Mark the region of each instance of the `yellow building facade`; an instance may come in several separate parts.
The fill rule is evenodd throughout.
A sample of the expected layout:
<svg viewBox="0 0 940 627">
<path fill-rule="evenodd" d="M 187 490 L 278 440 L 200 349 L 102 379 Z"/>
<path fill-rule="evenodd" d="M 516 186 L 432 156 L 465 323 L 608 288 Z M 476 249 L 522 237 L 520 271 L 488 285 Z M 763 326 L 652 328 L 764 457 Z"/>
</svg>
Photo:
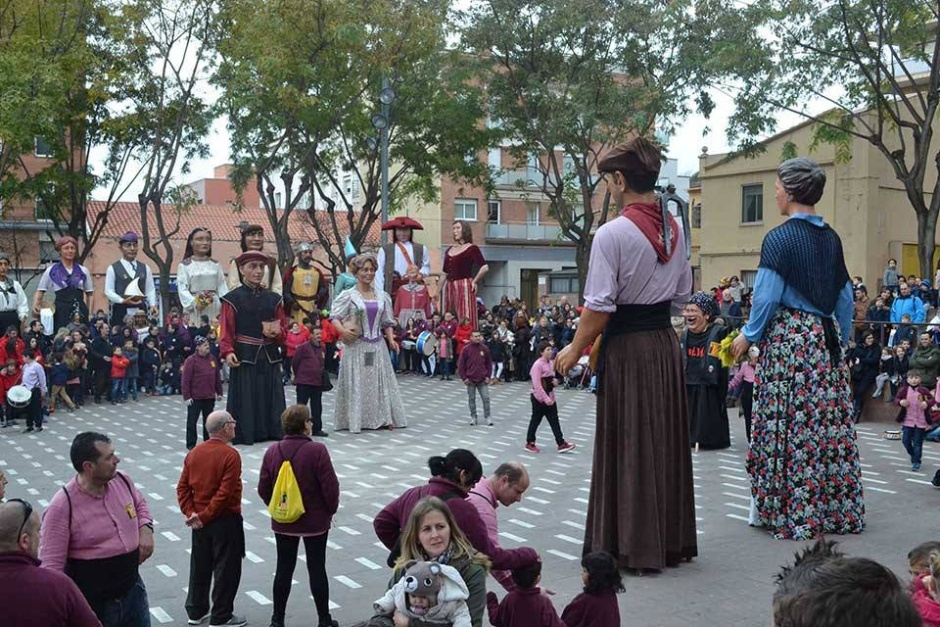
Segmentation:
<svg viewBox="0 0 940 627">
<path fill-rule="evenodd" d="M 837 162 L 835 146 L 821 145 L 811 152 L 813 126 L 807 121 L 766 140 L 766 152 L 754 159 L 722 154 L 701 156 L 699 173 L 701 202 L 700 259 L 702 286 L 706 289 L 716 285 L 722 277 L 736 275 L 751 286 L 757 271 L 762 240 L 767 231 L 783 222 L 775 201 L 776 170 L 787 142 L 793 142 L 799 155 L 815 159 L 826 170 L 827 182 L 824 195 L 816 210 L 841 235 L 849 274 L 862 276 L 870 292 L 880 283 L 889 258 L 898 259 L 900 272 L 921 276 L 917 255 L 917 229 L 915 213 L 900 182 L 884 156 L 867 141 L 855 138 L 849 162 Z M 929 166 L 925 189 L 933 189 L 937 169 Z"/>
</svg>

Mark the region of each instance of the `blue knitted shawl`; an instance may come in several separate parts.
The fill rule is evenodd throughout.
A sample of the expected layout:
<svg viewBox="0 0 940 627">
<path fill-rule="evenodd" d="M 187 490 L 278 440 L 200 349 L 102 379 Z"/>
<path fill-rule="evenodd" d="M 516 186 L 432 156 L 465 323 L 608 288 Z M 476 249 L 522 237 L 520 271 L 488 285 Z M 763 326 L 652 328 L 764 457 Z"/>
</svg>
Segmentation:
<svg viewBox="0 0 940 627">
<path fill-rule="evenodd" d="M 803 219 L 789 219 L 781 225 L 768 232 L 763 241 L 759 266 L 776 272 L 792 288 L 817 309 L 827 315 L 833 313 L 840 293 L 850 278 L 845 264 L 841 239 L 835 231 L 827 225 L 819 226 Z"/>
</svg>

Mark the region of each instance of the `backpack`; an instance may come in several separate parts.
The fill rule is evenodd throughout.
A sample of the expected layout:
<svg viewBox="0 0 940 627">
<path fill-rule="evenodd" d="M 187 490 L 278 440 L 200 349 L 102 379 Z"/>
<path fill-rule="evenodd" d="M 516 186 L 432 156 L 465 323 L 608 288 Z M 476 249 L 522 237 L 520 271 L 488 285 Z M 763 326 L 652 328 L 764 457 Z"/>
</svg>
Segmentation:
<svg viewBox="0 0 940 627">
<path fill-rule="evenodd" d="M 295 451 L 293 456 L 289 459 L 283 459 L 275 482 L 271 499 L 268 506 L 268 510 L 273 520 L 279 523 L 289 524 L 298 520 L 305 512 L 301 493 L 291 463 L 294 455 L 308 442 L 304 442 Z M 280 442 L 277 449 L 281 452 Z"/>
</svg>

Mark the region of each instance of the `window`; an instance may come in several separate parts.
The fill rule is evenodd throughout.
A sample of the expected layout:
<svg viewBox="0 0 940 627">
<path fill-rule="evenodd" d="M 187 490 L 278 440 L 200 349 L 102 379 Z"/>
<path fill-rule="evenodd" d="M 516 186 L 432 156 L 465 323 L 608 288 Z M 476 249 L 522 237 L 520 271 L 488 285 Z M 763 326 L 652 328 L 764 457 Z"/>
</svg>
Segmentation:
<svg viewBox="0 0 940 627">
<path fill-rule="evenodd" d="M 497 171 L 501 170 L 501 154 L 502 150 L 499 146 L 488 150 L 488 164 L 491 169 Z"/>
<path fill-rule="evenodd" d="M 550 278 L 550 293 L 554 294 L 577 293 L 579 286 L 578 278 L 575 276 L 558 276 Z"/>
<path fill-rule="evenodd" d="M 739 277 L 748 292 L 752 290 L 756 281 L 757 275 L 757 270 L 742 270 Z"/>
<path fill-rule="evenodd" d="M 455 220 L 477 221 L 477 201 L 472 199 L 459 199 L 455 201 L 454 212 Z"/>
<path fill-rule="evenodd" d="M 761 183 L 754 185 L 746 185 L 742 187 L 742 224 L 761 223 L 763 218 L 763 187 Z"/>
<path fill-rule="evenodd" d="M 60 258 L 59 252 L 56 250 L 55 243 L 47 233 L 41 233 L 39 240 L 39 260 L 40 264 L 45 264 L 54 262 L 59 260 Z"/>
<path fill-rule="evenodd" d="M 35 137 L 35 155 L 38 157 L 47 158 L 51 158 L 53 155 L 52 147 L 48 141 L 40 137 Z"/>
<path fill-rule="evenodd" d="M 35 199 L 34 214 L 34 219 L 37 221 L 52 221 L 55 214 L 55 207 L 48 206 L 41 196 Z M 47 197 L 54 198 L 55 194 L 55 190 L 50 187 L 47 192 Z"/>
<path fill-rule="evenodd" d="M 690 219 L 691 223 L 691 228 L 701 228 L 701 203 L 696 203 L 692 208 Z"/>
<path fill-rule="evenodd" d="M 501 202 L 498 200 L 490 200 L 488 203 L 488 222 L 494 224 L 500 224 L 501 218 Z"/>
<path fill-rule="evenodd" d="M 540 210 L 540 203 L 535 203 L 526 207 L 526 222 L 528 225 L 539 226 Z"/>
</svg>

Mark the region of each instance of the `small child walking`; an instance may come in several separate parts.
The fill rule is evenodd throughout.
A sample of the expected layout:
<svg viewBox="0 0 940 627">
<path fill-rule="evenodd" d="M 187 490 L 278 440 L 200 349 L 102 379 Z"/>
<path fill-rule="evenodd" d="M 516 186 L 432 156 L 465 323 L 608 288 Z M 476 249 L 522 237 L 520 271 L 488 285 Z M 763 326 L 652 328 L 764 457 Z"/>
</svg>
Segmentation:
<svg viewBox="0 0 940 627">
<path fill-rule="evenodd" d="M 560 619 L 549 597 L 543 594 L 538 585 L 541 578 L 541 561 L 530 566 L 512 570 L 512 578 L 517 588 L 505 596 L 501 603 L 494 592 L 488 592 L 486 597 L 489 620 L 494 627 L 565 627 L 565 623 Z"/>
<path fill-rule="evenodd" d="M 483 402 L 485 425 L 493 426 L 488 386 L 493 365 L 489 349 L 483 342 L 483 336 L 480 330 L 474 329 L 470 336 L 470 343 L 463 348 L 459 357 L 457 370 L 459 378 L 464 382 L 467 388 L 469 407 L 471 416 L 470 426 L 479 425 L 476 403 L 476 395 L 478 391 Z"/>
<path fill-rule="evenodd" d="M 748 351 L 748 359 L 741 364 L 736 374 L 729 385 L 729 391 L 736 390 L 740 387 L 740 398 L 741 406 L 744 416 L 747 442 L 750 442 L 751 436 L 751 428 L 753 405 L 753 393 L 755 377 L 755 370 L 759 357 L 759 347 L 753 346 Z"/>
<path fill-rule="evenodd" d="M 111 379 L 112 383 L 111 390 L 111 403 L 116 404 L 125 402 L 127 397 L 126 378 L 127 370 L 130 364 L 130 360 L 123 355 L 123 349 L 120 347 L 115 347 L 111 359 Z"/>
<path fill-rule="evenodd" d="M 577 447 L 565 440 L 560 426 L 554 388 L 560 383 L 555 376 L 552 360 L 553 348 L 549 342 L 543 342 L 538 345 L 537 351 L 539 356 L 530 369 L 532 414 L 528 428 L 525 449 L 532 453 L 539 453 L 540 449 L 536 444 L 536 433 L 543 418 L 547 418 L 556 441 L 558 453 L 568 453 Z"/>
<path fill-rule="evenodd" d="M 610 553 L 603 551 L 596 551 L 584 556 L 581 563 L 582 569 L 583 592 L 573 599 L 563 611 L 562 619 L 566 627 L 617 627 L 621 624 L 618 603 L 616 594 L 625 590 L 616 561 Z"/>
<path fill-rule="evenodd" d="M 57 399 L 61 399 L 63 403 L 67 406 L 69 412 L 75 411 L 75 405 L 69 396 L 66 389 L 67 383 L 69 379 L 69 369 L 60 356 L 57 355 L 53 357 L 53 364 L 50 370 L 49 377 L 49 383 L 51 390 L 49 412 L 51 414 L 55 413 Z"/>
<path fill-rule="evenodd" d="M 902 424 L 902 442 L 911 459 L 913 471 L 920 471 L 923 441 L 928 427 L 927 410 L 933 399 L 931 392 L 921 385 L 922 380 L 921 373 L 916 370 L 909 370 L 907 377 L 907 384 L 901 388 L 895 401 L 902 409 L 896 420 Z"/>
<path fill-rule="evenodd" d="M 138 401 L 138 382 L 140 370 L 139 367 L 139 352 L 132 339 L 125 339 L 123 347 L 123 355 L 128 359 L 129 363 L 125 376 L 124 393 L 125 401 L 129 395 L 135 402 Z"/>
</svg>

